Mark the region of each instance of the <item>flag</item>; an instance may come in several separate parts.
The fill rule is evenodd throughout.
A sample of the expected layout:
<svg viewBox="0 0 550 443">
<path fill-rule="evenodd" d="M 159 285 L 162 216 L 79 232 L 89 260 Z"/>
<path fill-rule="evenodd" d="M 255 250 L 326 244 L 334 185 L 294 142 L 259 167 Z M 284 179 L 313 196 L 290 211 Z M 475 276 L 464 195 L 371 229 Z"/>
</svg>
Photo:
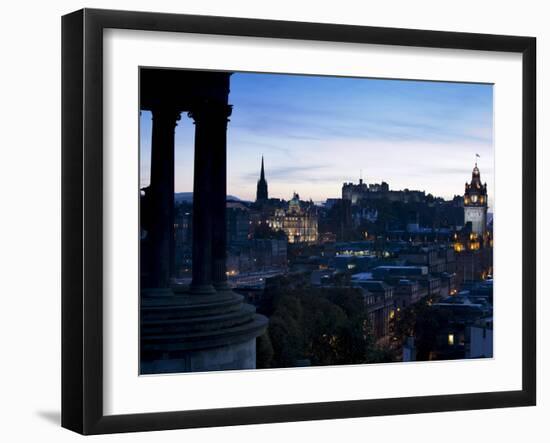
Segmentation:
<svg viewBox="0 0 550 443">
<path fill-rule="evenodd" d="M 480 156 L 477 152 L 476 154 L 476 158 L 480 158 Z"/>
</svg>

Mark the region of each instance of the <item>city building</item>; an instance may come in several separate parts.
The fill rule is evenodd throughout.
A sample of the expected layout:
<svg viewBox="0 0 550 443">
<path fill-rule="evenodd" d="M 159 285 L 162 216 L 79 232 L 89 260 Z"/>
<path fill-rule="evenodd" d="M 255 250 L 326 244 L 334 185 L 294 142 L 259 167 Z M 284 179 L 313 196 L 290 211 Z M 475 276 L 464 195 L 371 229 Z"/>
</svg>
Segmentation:
<svg viewBox="0 0 550 443">
<path fill-rule="evenodd" d="M 459 296 L 445 298 L 432 306 L 435 312 L 439 311 L 448 320 L 438 329 L 435 344 L 430 354 L 429 360 L 492 357 L 492 305 L 481 301 L 475 302 L 466 293 Z"/>
<path fill-rule="evenodd" d="M 175 214 L 174 227 L 175 233 L 174 237 L 175 245 L 175 264 L 174 277 L 179 278 L 186 277 L 190 277 L 192 266 L 192 209 L 191 205 L 185 203 L 181 203 L 175 207 Z"/>
<path fill-rule="evenodd" d="M 356 274 L 352 276 L 352 285 L 362 288 L 364 291 L 364 298 L 370 326 L 373 333 L 376 339 L 382 342 L 387 342 L 389 338 L 390 328 L 390 321 L 395 312 L 393 287 L 380 280 L 372 280 L 369 275 L 361 274 Z"/>
<path fill-rule="evenodd" d="M 493 317 L 491 316 L 479 320 L 474 325 L 470 326 L 466 329 L 466 339 L 465 358 L 493 358 Z"/>
<path fill-rule="evenodd" d="M 456 255 L 456 268 L 457 280 L 461 282 L 469 282 L 487 279 L 492 275 L 492 233 L 487 224 L 488 201 L 487 196 L 487 184 L 481 184 L 479 168 L 476 163 L 472 173 L 471 183 L 465 183 L 464 204 L 464 216 L 465 224 L 463 228 L 453 234 L 453 245 Z"/>
<path fill-rule="evenodd" d="M 268 223 L 270 228 L 275 231 L 283 231 L 286 235 L 288 239 L 288 243 L 316 243 L 318 240 L 318 217 L 315 205 L 311 202 L 301 202 L 298 194 L 294 193 L 293 198 L 289 201 L 287 209 L 277 208 L 269 219 Z"/>
<path fill-rule="evenodd" d="M 345 241 L 351 239 L 353 234 L 352 202 L 348 199 L 327 199 L 324 207 L 320 213 L 319 225 L 320 237 L 321 242 Z"/>
<path fill-rule="evenodd" d="M 241 202 L 228 201 L 226 204 L 226 214 L 227 236 L 227 243 L 230 247 L 232 246 L 245 244 L 249 238 L 250 234 L 250 227 L 251 223 L 250 210 L 246 205 Z"/>
<path fill-rule="evenodd" d="M 390 190 L 387 182 L 367 184 L 361 178 L 358 184 L 350 182 L 344 183 L 342 187 L 342 199 L 351 201 L 351 205 L 356 205 L 363 201 L 386 199 L 390 201 L 398 201 L 406 203 L 421 202 L 426 199 L 426 195 L 424 191 L 412 190 L 407 189 L 396 191 Z"/>
<path fill-rule="evenodd" d="M 471 232 L 480 238 L 485 236 L 487 225 L 487 210 L 488 206 L 487 195 L 487 183 L 481 184 L 480 172 L 476 163 L 472 173 L 472 177 L 471 182 L 465 184 L 464 203 L 464 224 L 471 223 Z"/>
<path fill-rule="evenodd" d="M 446 272 L 451 274 L 455 272 L 456 263 L 455 252 L 452 246 L 448 244 L 442 244 L 437 243 L 433 244 L 424 244 L 416 246 L 411 246 L 399 253 L 399 258 L 406 261 L 409 265 L 420 265 L 427 266 L 429 273 L 442 273 Z"/>
</svg>

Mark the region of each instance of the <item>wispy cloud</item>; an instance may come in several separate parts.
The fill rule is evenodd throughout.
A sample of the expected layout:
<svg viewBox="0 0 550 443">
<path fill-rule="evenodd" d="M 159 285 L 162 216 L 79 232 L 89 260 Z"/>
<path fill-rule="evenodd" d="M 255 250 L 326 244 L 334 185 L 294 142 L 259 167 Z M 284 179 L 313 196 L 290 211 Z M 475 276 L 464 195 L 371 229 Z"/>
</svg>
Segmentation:
<svg viewBox="0 0 550 443">
<path fill-rule="evenodd" d="M 237 74 L 232 75 L 230 100 L 234 107 L 228 131 L 228 192 L 243 198 L 254 198 L 262 153 L 266 158 L 266 171 L 271 196 L 289 198 L 294 190 L 304 198 L 319 200 L 340 195 L 342 181 L 357 181 L 360 171 L 368 182 L 388 181 L 393 189 L 407 188 L 423 190 L 446 197 L 463 192 L 464 182 L 469 179 L 476 153 L 481 154 L 480 165 L 484 182 L 493 183 L 493 91 L 491 85 L 389 80 L 355 79 L 263 74 Z M 176 190 L 185 191 L 192 189 L 193 126 L 181 121 L 176 130 Z M 147 149 L 150 144 L 150 118 L 142 112 L 142 176 L 146 178 L 148 167 Z M 489 193 L 495 192 L 490 184 Z"/>
<path fill-rule="evenodd" d="M 297 179 L 304 178 L 308 174 L 316 173 L 320 170 L 326 169 L 330 165 L 313 165 L 309 166 L 286 166 L 268 169 L 269 176 L 273 179 Z M 241 179 L 247 180 L 258 179 L 258 169 L 241 175 Z"/>
</svg>

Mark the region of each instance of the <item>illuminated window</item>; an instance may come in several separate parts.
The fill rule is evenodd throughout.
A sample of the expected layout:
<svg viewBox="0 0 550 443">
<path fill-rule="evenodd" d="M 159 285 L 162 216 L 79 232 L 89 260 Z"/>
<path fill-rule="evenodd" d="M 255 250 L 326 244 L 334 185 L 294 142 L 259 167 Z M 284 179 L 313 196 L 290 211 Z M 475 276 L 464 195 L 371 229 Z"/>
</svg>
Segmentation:
<svg viewBox="0 0 550 443">
<path fill-rule="evenodd" d="M 449 346 L 453 346 L 454 344 L 454 334 L 448 334 L 448 344 Z"/>
</svg>

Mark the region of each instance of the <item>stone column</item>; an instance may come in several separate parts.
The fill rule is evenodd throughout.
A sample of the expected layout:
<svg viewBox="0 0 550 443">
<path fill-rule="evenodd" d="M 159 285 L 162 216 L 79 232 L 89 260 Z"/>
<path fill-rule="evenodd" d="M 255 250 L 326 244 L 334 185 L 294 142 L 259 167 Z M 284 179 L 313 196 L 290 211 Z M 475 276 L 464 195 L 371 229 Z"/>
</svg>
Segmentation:
<svg viewBox="0 0 550 443">
<path fill-rule="evenodd" d="M 152 217 L 150 231 L 151 247 L 151 288 L 170 288 L 170 280 L 173 271 L 174 257 L 174 136 L 175 128 L 180 117 L 180 112 L 174 109 L 160 107 L 152 110 L 153 119 L 152 128 L 151 171 L 150 182 L 151 214 Z"/>
<path fill-rule="evenodd" d="M 220 242 L 218 234 L 220 221 L 214 219 L 222 213 L 219 209 L 222 192 L 223 194 L 223 239 L 224 255 L 223 274 L 225 274 L 225 168 L 226 132 L 229 106 L 204 100 L 188 113 L 195 123 L 195 155 L 193 201 L 193 268 L 190 292 L 194 294 L 205 294 L 216 293 L 213 284 L 214 274 L 219 275 L 218 260 L 214 260 L 213 255 L 215 249 L 219 256 Z M 216 245 L 214 248 L 214 225 L 216 229 Z M 224 175 L 221 180 L 219 174 Z"/>
<path fill-rule="evenodd" d="M 219 291 L 230 290 L 227 283 L 226 264 L 227 243 L 226 210 L 227 188 L 227 128 L 228 118 L 231 114 L 232 109 L 230 105 L 218 105 L 216 111 L 216 140 L 213 146 L 213 173 L 212 180 L 213 188 L 212 205 L 213 223 L 212 227 L 213 233 L 212 258 L 213 280 L 215 289 Z"/>
</svg>

